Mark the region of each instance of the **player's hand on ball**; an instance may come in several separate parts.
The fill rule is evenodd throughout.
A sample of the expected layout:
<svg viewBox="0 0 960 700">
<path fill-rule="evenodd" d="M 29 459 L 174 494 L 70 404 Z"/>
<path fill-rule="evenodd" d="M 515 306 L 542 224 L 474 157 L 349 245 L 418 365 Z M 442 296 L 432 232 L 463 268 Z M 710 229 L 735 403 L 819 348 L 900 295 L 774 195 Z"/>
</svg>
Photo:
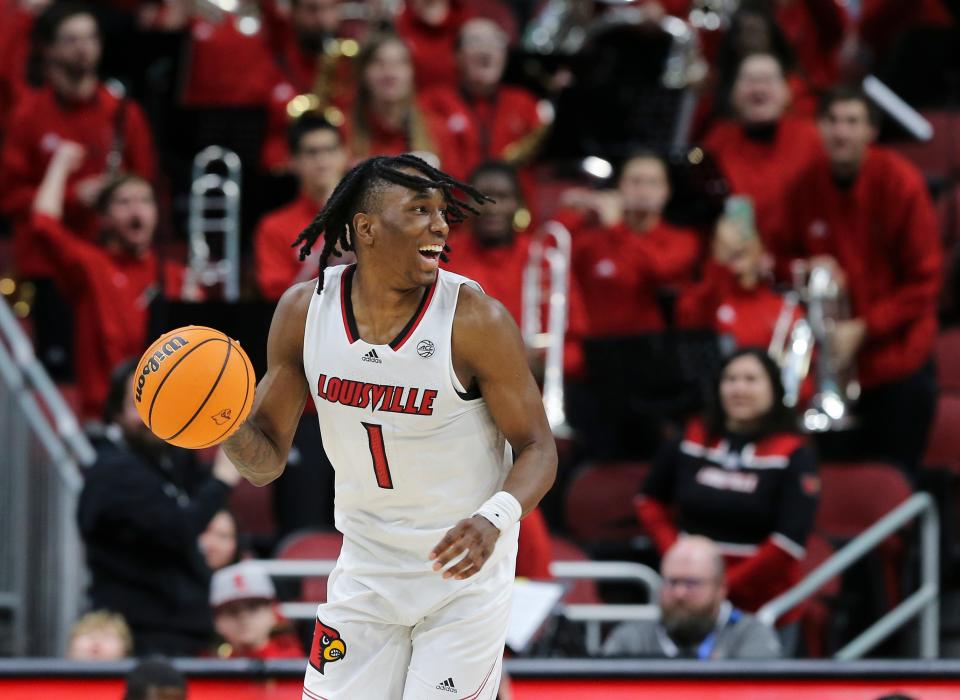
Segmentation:
<svg viewBox="0 0 960 700">
<path fill-rule="evenodd" d="M 470 518 L 462 520 L 450 529 L 430 554 L 430 559 L 435 561 L 433 567 L 434 571 L 439 571 L 466 551 L 463 557 L 443 573 L 444 578 L 466 579 L 478 572 L 491 554 L 500 532 L 491 522 L 482 516 L 476 515 Z"/>
</svg>

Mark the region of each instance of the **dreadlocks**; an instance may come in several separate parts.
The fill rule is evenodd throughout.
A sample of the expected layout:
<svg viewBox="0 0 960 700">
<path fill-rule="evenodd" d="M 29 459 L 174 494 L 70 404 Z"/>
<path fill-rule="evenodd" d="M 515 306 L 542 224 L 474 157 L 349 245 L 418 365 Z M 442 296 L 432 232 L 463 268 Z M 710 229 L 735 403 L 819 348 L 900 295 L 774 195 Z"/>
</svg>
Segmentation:
<svg viewBox="0 0 960 700">
<path fill-rule="evenodd" d="M 369 158 L 350 169 L 337 185 L 324 207 L 313 220 L 299 235 L 291 247 L 300 246 L 299 255 L 301 262 L 310 254 L 315 243 L 322 233 L 324 243 L 320 259 L 319 294 L 323 284 L 323 273 L 331 255 L 339 257 L 338 246 L 345 251 L 355 250 L 351 233 L 353 216 L 358 212 L 368 208 L 373 197 L 388 183 L 397 184 L 414 190 L 439 189 L 443 194 L 447 209 L 447 221 L 453 224 L 461 222 L 470 214 L 479 214 L 478 209 L 455 195 L 455 189 L 464 192 L 478 205 L 493 201 L 473 187 L 455 179 L 416 156 L 406 154 L 392 157 L 380 156 Z M 416 169 L 422 176 L 404 172 L 401 168 Z M 446 255 L 441 253 L 440 260 L 447 261 Z"/>
</svg>

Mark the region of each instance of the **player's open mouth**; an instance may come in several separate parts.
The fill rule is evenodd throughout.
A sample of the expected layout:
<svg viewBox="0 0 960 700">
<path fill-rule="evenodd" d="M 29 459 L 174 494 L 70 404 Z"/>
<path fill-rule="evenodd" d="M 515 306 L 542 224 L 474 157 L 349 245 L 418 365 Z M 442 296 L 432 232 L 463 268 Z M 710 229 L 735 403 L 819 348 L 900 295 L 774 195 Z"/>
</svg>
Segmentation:
<svg viewBox="0 0 960 700">
<path fill-rule="evenodd" d="M 437 260 L 443 251 L 443 244 L 436 244 L 432 245 L 419 247 L 419 251 L 420 255 L 429 260 Z"/>
</svg>

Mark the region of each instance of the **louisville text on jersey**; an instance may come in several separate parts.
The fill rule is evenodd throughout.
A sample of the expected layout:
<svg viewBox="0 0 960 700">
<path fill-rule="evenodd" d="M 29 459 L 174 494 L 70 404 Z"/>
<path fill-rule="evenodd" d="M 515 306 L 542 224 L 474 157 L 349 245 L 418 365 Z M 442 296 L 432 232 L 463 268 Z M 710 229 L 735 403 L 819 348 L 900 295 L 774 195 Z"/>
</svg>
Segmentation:
<svg viewBox="0 0 960 700">
<path fill-rule="evenodd" d="M 433 414 L 433 403 L 439 391 L 432 389 L 376 384 L 320 374 L 318 379 L 317 390 L 318 397 L 334 403 L 375 411 L 429 416 Z"/>
</svg>

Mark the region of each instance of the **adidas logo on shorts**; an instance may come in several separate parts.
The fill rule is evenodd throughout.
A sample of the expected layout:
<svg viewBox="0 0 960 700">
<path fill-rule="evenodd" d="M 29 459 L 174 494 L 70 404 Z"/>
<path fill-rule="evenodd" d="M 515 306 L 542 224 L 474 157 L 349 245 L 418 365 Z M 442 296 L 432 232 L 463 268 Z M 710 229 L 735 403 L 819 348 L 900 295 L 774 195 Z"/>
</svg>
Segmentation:
<svg viewBox="0 0 960 700">
<path fill-rule="evenodd" d="M 454 693 L 460 692 L 455 688 L 454 683 L 452 677 L 447 679 L 436 685 L 436 689 L 448 691 Z"/>
<path fill-rule="evenodd" d="M 382 360 L 378 356 L 374 348 L 369 351 L 369 352 L 362 356 L 362 361 L 377 363 L 382 363 Z"/>
</svg>

